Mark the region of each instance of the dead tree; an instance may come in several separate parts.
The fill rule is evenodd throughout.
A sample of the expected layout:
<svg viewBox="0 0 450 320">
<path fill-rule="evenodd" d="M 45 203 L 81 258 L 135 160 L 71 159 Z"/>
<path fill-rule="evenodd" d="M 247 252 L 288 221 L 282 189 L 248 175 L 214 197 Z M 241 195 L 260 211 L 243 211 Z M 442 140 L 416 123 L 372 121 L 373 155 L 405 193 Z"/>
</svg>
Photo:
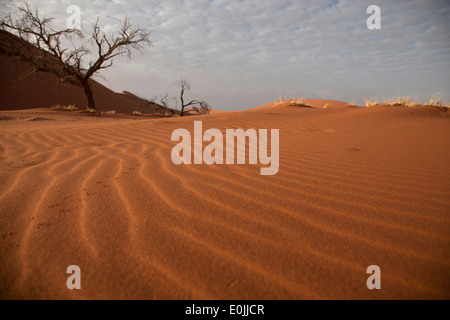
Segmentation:
<svg viewBox="0 0 450 320">
<path fill-rule="evenodd" d="M 190 91 L 191 87 L 190 83 L 186 80 L 182 78 L 180 79 L 182 80 L 177 81 L 177 85 L 180 86 L 181 90 L 180 94 L 181 106 L 181 116 L 184 116 L 185 107 L 192 106 L 197 108 L 202 111 L 197 113 L 200 113 L 205 114 L 209 113 L 211 108 L 210 107 L 207 102 L 204 101 L 192 100 L 188 103 L 185 104 L 184 99 L 184 95 L 185 91 Z"/>
<path fill-rule="evenodd" d="M 158 105 L 158 110 L 163 109 L 165 112 L 173 115 L 174 113 L 174 111 L 169 107 L 168 102 L 168 93 L 164 94 L 160 94 L 158 99 L 158 96 L 155 96 L 155 98 L 153 100 L 156 105 Z M 155 102 L 159 100 L 159 102 Z"/>
<path fill-rule="evenodd" d="M 33 68 L 32 74 L 39 72 L 47 72 L 55 74 L 60 82 L 74 84 L 82 87 L 86 96 L 88 108 L 95 109 L 94 99 L 90 83 L 90 78 L 101 70 L 112 66 L 114 57 L 121 55 L 126 55 L 131 59 L 133 51 L 141 51 L 145 45 L 151 45 L 149 38 L 150 32 L 131 24 L 127 17 L 121 23 L 120 30 L 108 36 L 101 30 L 98 17 L 89 38 L 90 42 L 94 45 L 96 53 L 96 59 L 87 63 L 83 59 L 91 52 L 84 44 L 70 48 L 64 46 L 64 42 L 71 42 L 75 44 L 75 40 L 80 40 L 85 37 L 82 32 L 76 28 L 60 30 L 54 30 L 51 25 L 52 19 L 41 17 L 37 8 L 32 8 L 27 1 L 20 8 L 20 13 L 17 18 L 9 15 L 0 20 L 0 28 L 9 40 L 0 42 L 0 53 L 15 57 L 30 64 Z"/>
</svg>

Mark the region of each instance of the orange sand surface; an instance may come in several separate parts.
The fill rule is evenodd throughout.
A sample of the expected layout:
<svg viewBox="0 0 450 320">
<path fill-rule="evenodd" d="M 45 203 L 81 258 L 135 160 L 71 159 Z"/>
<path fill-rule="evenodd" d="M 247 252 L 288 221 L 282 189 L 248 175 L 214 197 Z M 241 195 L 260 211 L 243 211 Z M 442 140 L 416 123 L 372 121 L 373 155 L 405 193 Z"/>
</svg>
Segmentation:
<svg viewBox="0 0 450 320">
<path fill-rule="evenodd" d="M 313 299 L 450 298 L 450 119 L 448 109 L 435 107 L 309 108 L 279 106 L 239 112 L 226 112 L 194 117 L 158 118 L 84 115 L 43 109 L 0 112 L 0 298 L 55 299 Z M 203 120 L 203 129 L 280 129 L 280 169 L 275 176 L 261 176 L 259 165 L 174 165 L 171 160 L 171 133 L 178 128 L 193 130 L 193 120 Z M 81 290 L 68 290 L 66 269 L 70 264 L 81 267 Z M 381 290 L 368 290 L 366 268 L 377 264 L 381 269 Z"/>
</svg>

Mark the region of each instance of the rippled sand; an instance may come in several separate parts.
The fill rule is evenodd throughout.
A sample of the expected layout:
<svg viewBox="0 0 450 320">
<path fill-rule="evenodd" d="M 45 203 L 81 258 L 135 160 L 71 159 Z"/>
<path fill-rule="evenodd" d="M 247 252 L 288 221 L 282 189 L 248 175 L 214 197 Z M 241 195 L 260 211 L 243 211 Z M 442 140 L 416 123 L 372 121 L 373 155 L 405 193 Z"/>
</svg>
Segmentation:
<svg viewBox="0 0 450 320">
<path fill-rule="evenodd" d="M 242 112 L 218 113 L 200 117 L 145 119 L 81 116 L 43 110 L 0 112 L 0 298 L 79 299 L 127 298 L 164 299 L 309 299 L 450 298 L 450 118 L 446 109 L 431 107 L 409 108 L 378 107 L 368 108 L 343 107 L 327 109 L 271 106 Z M 228 128 L 280 129 L 280 169 L 276 176 L 260 176 L 258 165 L 174 165 L 171 160 L 171 132 L 179 127 L 193 131 L 193 120 L 203 120 L 203 129 L 218 128 L 223 132 Z M 65 269 L 70 265 L 80 265 L 82 290 L 67 290 Z M 366 268 L 370 265 L 381 266 L 382 290 L 368 290 Z"/>
</svg>

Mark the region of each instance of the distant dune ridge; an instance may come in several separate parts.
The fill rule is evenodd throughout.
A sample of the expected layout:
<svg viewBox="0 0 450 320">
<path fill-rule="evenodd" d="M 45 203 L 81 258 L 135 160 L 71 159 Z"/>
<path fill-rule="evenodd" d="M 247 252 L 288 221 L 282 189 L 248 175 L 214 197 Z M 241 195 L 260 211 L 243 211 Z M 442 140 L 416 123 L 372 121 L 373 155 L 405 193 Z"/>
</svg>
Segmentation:
<svg viewBox="0 0 450 320">
<path fill-rule="evenodd" d="M 331 107 L 342 107 L 350 105 L 346 102 L 339 101 L 333 100 L 309 99 L 301 99 L 305 104 L 307 106 L 318 108 L 322 108 L 328 104 L 330 108 Z M 289 105 L 290 102 L 294 100 L 295 99 L 290 99 L 282 102 L 278 101 L 279 102 L 273 102 L 265 104 L 261 106 L 250 109 L 248 110 L 259 110 L 275 108 L 284 105 Z"/>
<path fill-rule="evenodd" d="M 397 107 L 351 108 L 344 101 L 304 99 L 309 108 L 274 102 L 246 111 L 223 112 L 191 117 L 146 118 L 129 115 L 134 111 L 151 113 L 155 107 L 128 91 L 116 93 L 94 82 L 94 95 L 99 111 L 115 110 L 119 112 L 93 118 L 85 113 L 49 109 L 53 104 L 86 106 L 81 87 L 59 85 L 53 75 L 41 74 L 34 80 L 20 78 L 28 70 L 23 64 L 0 55 L 0 284 L 0 299 L 450 299 L 450 116 L 447 108 L 429 106 L 410 108 Z M 260 165 L 175 165 L 171 160 L 171 133 L 178 128 L 192 129 L 194 120 L 200 120 L 204 129 L 279 129 L 279 172 L 273 176 L 260 176 Z M 75 264 L 81 268 L 81 290 L 68 290 L 66 268 Z M 368 290 L 366 268 L 377 264 L 381 269 L 381 290 Z"/>
</svg>

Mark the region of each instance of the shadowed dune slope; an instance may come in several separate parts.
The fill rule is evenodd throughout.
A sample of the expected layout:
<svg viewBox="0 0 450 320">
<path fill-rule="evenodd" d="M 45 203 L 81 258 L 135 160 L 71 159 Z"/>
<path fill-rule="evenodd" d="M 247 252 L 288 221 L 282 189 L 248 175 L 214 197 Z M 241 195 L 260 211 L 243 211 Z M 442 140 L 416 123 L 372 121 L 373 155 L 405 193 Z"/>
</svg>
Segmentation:
<svg viewBox="0 0 450 320">
<path fill-rule="evenodd" d="M 0 127 L 1 142 L 0 151 L 0 298 L 38 298 L 87 299 L 124 298 L 176 299 L 315 299 L 450 298 L 450 166 L 450 117 L 445 108 L 346 108 L 326 109 L 281 107 L 261 111 L 221 113 L 198 117 L 143 120 L 103 119 L 73 122 L 63 120 L 28 122 L 20 119 L 19 113 L 9 112 Z M 258 165 L 174 165 L 171 160 L 171 133 L 178 128 L 185 128 L 193 132 L 193 120 L 203 120 L 203 129 L 252 128 L 280 128 L 280 170 L 276 176 L 260 176 Z M 82 274 L 82 290 L 67 290 L 65 269 L 72 264 L 80 266 Z M 381 266 L 382 290 L 368 290 L 366 268 L 371 265 Z"/>
<path fill-rule="evenodd" d="M 87 105 L 85 95 L 82 88 L 71 84 L 61 84 L 54 74 L 39 72 L 28 78 L 32 70 L 30 66 L 15 58 L 0 53 L 0 110 L 8 110 L 50 107 L 56 105 L 75 105 L 80 109 L 85 109 Z M 114 92 L 94 80 L 91 81 L 94 99 L 96 106 L 99 111 L 104 111 L 115 110 L 119 113 L 130 113 L 136 110 L 142 113 L 154 113 L 157 106 L 127 92 L 124 94 Z M 0 31 L 0 42 L 10 40 L 4 31 Z"/>
</svg>

